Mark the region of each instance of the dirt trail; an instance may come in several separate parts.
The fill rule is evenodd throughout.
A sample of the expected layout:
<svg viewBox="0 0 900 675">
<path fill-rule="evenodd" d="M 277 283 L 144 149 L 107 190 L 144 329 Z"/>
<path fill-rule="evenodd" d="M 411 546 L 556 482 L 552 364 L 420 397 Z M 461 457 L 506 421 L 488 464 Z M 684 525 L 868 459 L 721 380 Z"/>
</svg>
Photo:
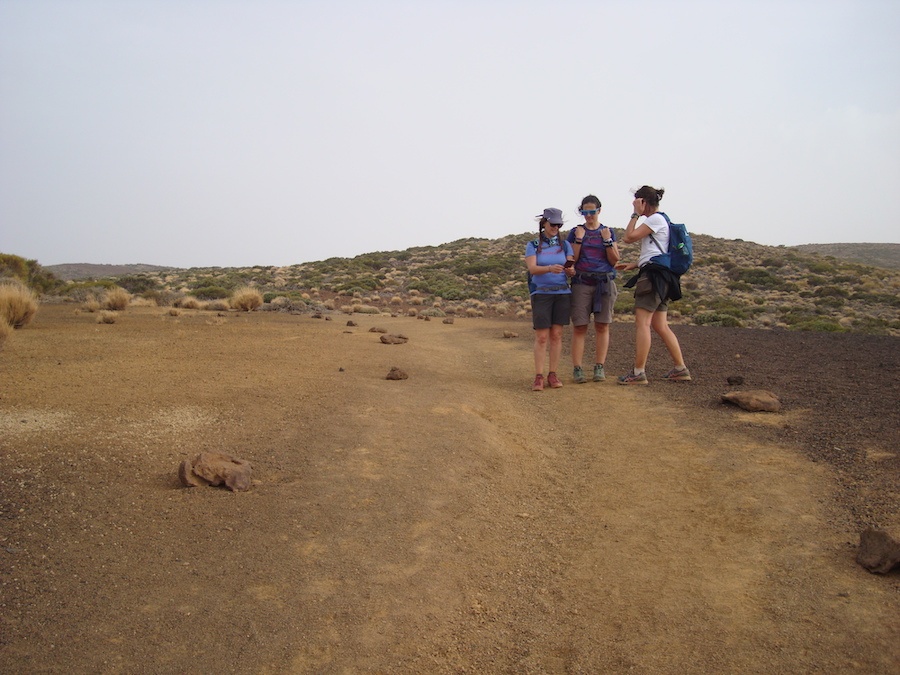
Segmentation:
<svg viewBox="0 0 900 675">
<path fill-rule="evenodd" d="M 870 575 L 857 566 L 837 509 L 830 471 L 788 449 L 761 443 L 696 411 L 688 414 L 649 388 L 618 388 L 611 382 L 530 393 L 530 329 L 522 322 L 519 339 L 501 339 L 510 322 L 459 318 L 454 325 L 403 318 L 354 316 L 360 326 L 281 314 L 166 316 L 163 309 L 130 309 L 109 327 L 68 307 L 44 307 L 32 328 L 16 332 L 0 357 L 0 672 L 410 672 L 895 672 L 900 659 L 897 580 Z M 179 488 L 173 474 L 179 461 L 202 450 L 224 450 L 254 462 L 256 483 L 249 493 Z M 409 335 L 407 345 L 381 345 L 370 325 Z M 406 382 L 383 379 L 394 364 L 411 373 Z"/>
</svg>

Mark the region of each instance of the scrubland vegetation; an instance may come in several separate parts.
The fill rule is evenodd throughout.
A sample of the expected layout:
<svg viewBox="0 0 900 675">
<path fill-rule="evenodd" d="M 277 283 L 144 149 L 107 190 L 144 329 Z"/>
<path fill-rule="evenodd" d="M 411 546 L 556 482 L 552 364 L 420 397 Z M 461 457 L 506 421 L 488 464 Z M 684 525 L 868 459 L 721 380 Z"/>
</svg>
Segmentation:
<svg viewBox="0 0 900 675">
<path fill-rule="evenodd" d="M 535 234 L 527 233 L 491 240 L 469 238 L 434 247 L 420 247 L 279 267 L 159 269 L 110 277 L 62 282 L 35 262 L 0 253 L 0 275 L 18 280 L 49 301 L 81 302 L 88 311 L 121 311 L 131 303 L 152 304 L 177 310 L 331 312 L 439 317 L 452 316 L 502 316 L 523 321 L 531 311 L 522 256 L 525 245 Z M 900 335 L 900 271 L 786 247 L 770 247 L 739 240 L 726 240 L 694 233 L 695 265 L 682 279 L 683 300 L 672 304 L 672 321 L 702 325 L 828 331 L 854 331 Z M 893 262 L 900 245 L 860 245 L 880 263 Z M 618 320 L 630 320 L 633 294 L 621 291 L 616 309 Z M 621 246 L 624 260 L 637 258 L 636 246 Z M 853 245 L 845 245 L 841 251 L 854 255 Z M 631 273 L 616 280 L 620 287 Z"/>
</svg>

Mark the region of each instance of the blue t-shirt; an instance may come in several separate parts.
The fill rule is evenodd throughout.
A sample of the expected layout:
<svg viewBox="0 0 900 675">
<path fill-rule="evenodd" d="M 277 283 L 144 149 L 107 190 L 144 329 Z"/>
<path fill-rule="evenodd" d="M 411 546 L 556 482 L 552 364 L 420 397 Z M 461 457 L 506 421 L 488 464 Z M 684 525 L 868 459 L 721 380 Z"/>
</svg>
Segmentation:
<svg viewBox="0 0 900 675">
<path fill-rule="evenodd" d="M 585 228 L 579 256 L 575 266 L 576 272 L 597 273 L 605 274 L 614 272 L 614 266 L 610 264 L 607 255 L 607 250 L 603 243 L 603 238 L 601 234 L 602 226 L 592 231 Z M 574 244 L 575 238 L 575 228 L 568 233 L 567 242 Z M 615 231 L 610 227 L 610 238 L 616 242 Z"/>
<path fill-rule="evenodd" d="M 537 240 L 527 243 L 525 257 L 536 256 L 536 265 L 545 266 L 557 264 L 564 265 L 568 256 L 574 256 L 573 247 L 567 241 L 563 241 L 561 246 L 558 239 L 554 237 L 549 245 L 546 241 L 541 243 L 541 251 L 537 250 Z M 537 293 L 546 294 L 560 294 L 571 293 L 568 283 L 568 278 L 564 272 L 558 273 L 549 273 L 534 275 L 530 278 L 534 288 L 531 292 L 531 296 Z"/>
</svg>

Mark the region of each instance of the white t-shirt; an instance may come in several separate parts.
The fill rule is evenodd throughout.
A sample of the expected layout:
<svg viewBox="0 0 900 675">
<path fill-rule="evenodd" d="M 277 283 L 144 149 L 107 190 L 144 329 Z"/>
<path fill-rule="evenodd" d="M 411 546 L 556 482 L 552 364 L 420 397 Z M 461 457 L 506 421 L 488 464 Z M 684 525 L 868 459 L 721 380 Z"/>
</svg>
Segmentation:
<svg viewBox="0 0 900 675">
<path fill-rule="evenodd" d="M 668 224 L 664 216 L 655 213 L 648 217 L 644 221 L 652 231 L 653 235 L 653 239 L 648 235 L 641 240 L 641 250 L 637 266 L 641 267 L 650 261 L 650 259 L 659 255 L 664 254 L 668 251 L 669 235 L 669 231 Z"/>
</svg>

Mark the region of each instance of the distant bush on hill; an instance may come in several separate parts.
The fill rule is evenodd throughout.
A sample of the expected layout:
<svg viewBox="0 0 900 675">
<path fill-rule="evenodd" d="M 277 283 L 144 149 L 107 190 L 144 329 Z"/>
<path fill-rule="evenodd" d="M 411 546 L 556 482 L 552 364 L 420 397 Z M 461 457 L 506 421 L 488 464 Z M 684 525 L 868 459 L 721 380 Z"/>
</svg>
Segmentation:
<svg viewBox="0 0 900 675">
<path fill-rule="evenodd" d="M 19 281 L 38 293 L 49 293 L 65 285 L 63 281 L 37 263 L 35 260 L 30 260 L 11 254 L 0 253 L 0 279 L 9 278 Z"/>
</svg>

